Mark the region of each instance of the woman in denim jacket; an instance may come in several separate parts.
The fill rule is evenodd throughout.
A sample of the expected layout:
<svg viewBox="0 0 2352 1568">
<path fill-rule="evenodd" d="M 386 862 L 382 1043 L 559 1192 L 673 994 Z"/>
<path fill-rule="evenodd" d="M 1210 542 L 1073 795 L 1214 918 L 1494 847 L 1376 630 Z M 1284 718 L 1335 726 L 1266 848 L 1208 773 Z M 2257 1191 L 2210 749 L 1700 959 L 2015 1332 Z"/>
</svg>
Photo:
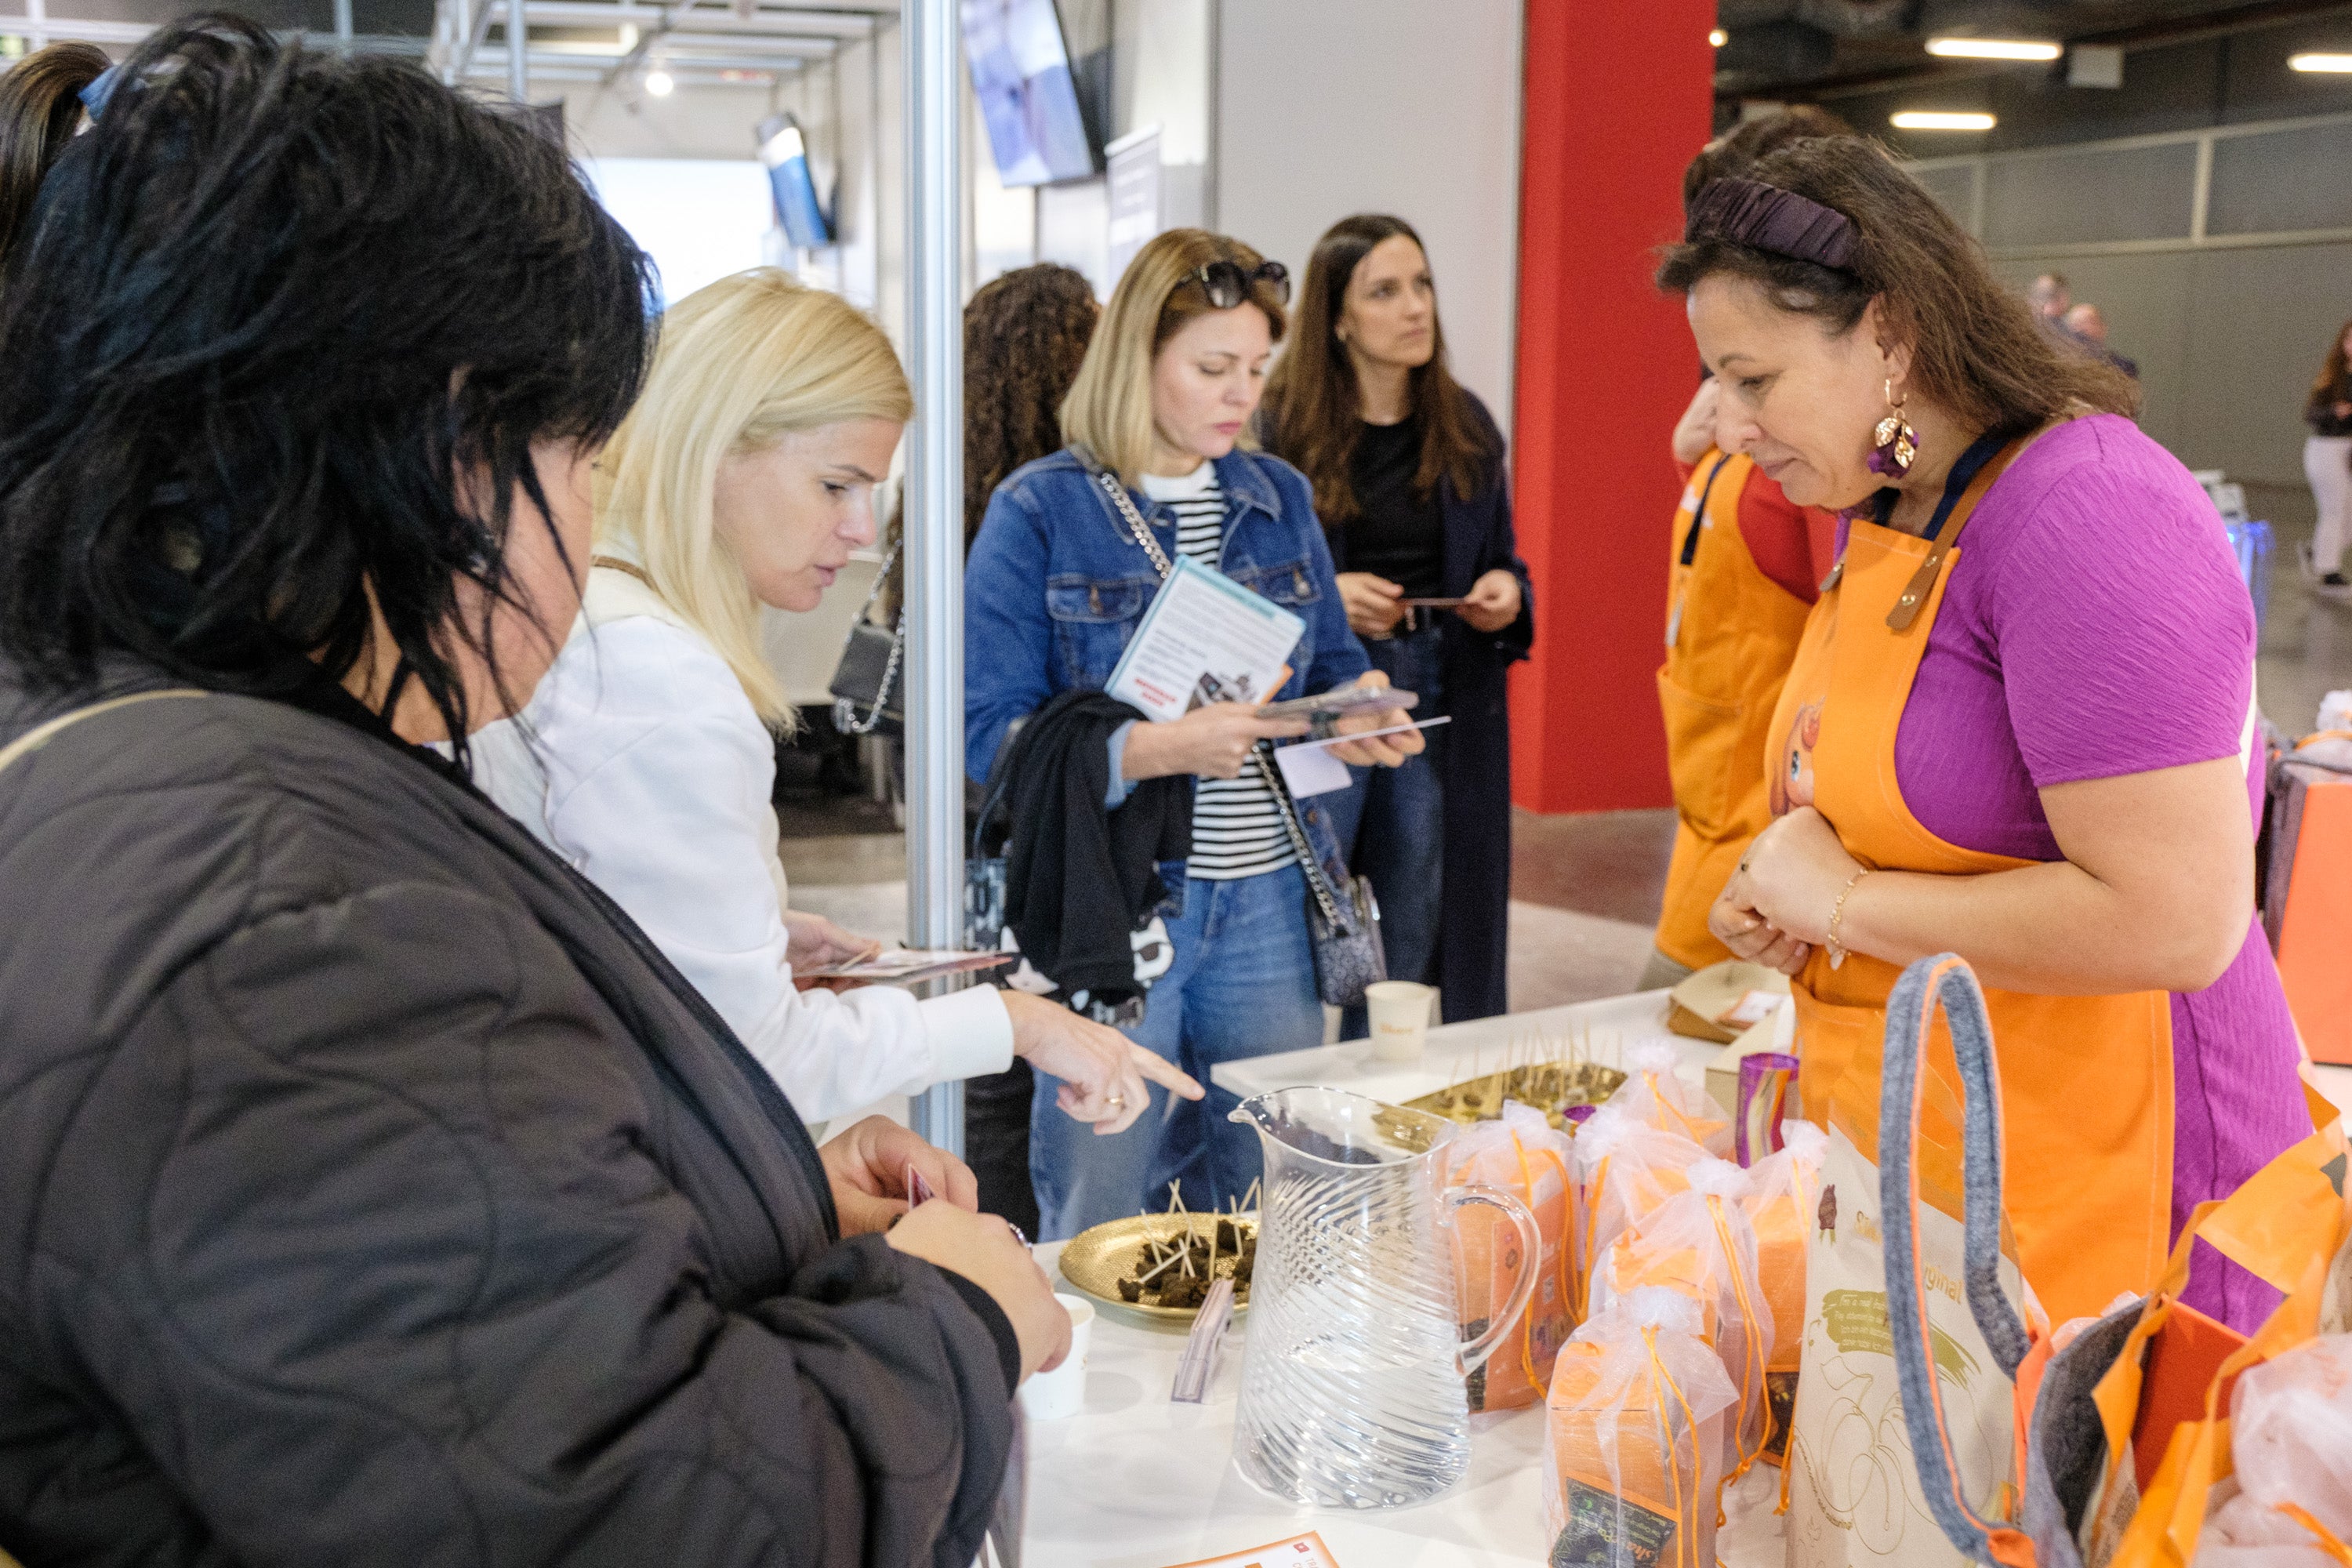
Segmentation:
<svg viewBox="0 0 2352 1568">
<path fill-rule="evenodd" d="M 1272 345 L 1283 331 L 1287 274 L 1244 245 L 1203 231 L 1180 228 L 1157 237 L 1136 256 L 1115 291 L 1063 410 L 1064 434 L 1120 476 L 1169 560 L 1184 553 L 1297 614 L 1306 623 L 1281 699 L 1380 676 L 1349 626 L 1307 483 L 1287 464 L 1236 446 L 1258 401 Z M 1208 1083 L 1215 1062 L 1317 1046 L 1324 1036 L 1306 914 L 1307 890 L 1286 832 L 1248 755 L 1257 741 L 1300 734 L 1302 723 L 1261 721 L 1253 703 L 1213 703 L 1171 722 L 1126 724 L 1110 738 L 1111 806 L 1143 778 L 1197 775 L 1191 858 L 1162 867 L 1172 959 L 1131 1034 Z M 968 561 L 966 580 L 967 773 L 984 781 L 1010 726 L 1065 690 L 1103 689 L 1159 587 L 1157 568 L 1074 448 L 1017 469 L 995 492 Z M 1030 1156 L 1045 1237 L 1055 1239 L 1164 1200 L 1168 1183 L 1180 1182 L 1188 1206 L 1209 1208 L 1244 1193 L 1260 1168 L 1255 1135 L 1226 1121 L 1236 1097 L 1212 1086 L 1207 1101 L 1173 1103 L 1155 1089 L 1150 1111 L 1123 1134 L 1067 1136 L 1055 1113 L 1056 1080 L 1038 1074 Z M 1327 812 L 1313 796 L 1298 804 L 1302 827 L 1335 886 L 1348 880 Z M 1412 732 L 1334 747 L 1346 761 L 1396 766 L 1422 745 Z M 1342 721 L 1349 731 L 1403 721 L 1394 712 Z"/>
</svg>

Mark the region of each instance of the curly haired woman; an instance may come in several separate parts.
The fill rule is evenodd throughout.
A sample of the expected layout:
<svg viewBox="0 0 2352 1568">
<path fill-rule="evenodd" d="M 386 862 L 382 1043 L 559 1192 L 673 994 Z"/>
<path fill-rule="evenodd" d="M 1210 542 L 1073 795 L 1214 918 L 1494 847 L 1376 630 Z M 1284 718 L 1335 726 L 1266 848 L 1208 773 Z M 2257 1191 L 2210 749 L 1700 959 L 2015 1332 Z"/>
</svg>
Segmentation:
<svg viewBox="0 0 2352 1568">
<path fill-rule="evenodd" d="M 968 552 L 995 488 L 1014 471 L 1063 446 L 1059 407 L 1082 363 L 1101 311 L 1085 275 L 1065 265 L 1044 263 L 1009 271 L 980 288 L 964 310 L 964 538 Z M 982 1205 L 1036 1235 L 1038 1213 L 1029 1173 L 1029 1129 L 1034 1076 L 1026 1059 L 1016 1059 L 1006 1072 L 968 1079 L 965 1088 L 965 1154 L 979 1181 Z"/>
</svg>

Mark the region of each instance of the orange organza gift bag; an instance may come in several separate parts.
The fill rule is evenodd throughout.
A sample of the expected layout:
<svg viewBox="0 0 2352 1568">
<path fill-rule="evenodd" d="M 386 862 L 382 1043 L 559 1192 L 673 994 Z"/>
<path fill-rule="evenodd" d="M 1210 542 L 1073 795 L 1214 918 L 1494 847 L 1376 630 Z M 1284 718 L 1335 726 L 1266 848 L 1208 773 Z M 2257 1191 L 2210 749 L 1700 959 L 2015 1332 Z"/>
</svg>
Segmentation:
<svg viewBox="0 0 2352 1568">
<path fill-rule="evenodd" d="M 1522 1200 L 1537 1221 L 1541 1249 L 1537 1286 L 1518 1322 L 1468 1381 L 1469 1407 L 1474 1412 L 1518 1408 L 1540 1402 L 1550 1381 L 1555 1359 L 1576 1322 L 1571 1316 L 1572 1143 L 1567 1135 L 1553 1130 L 1542 1111 L 1507 1101 L 1499 1121 L 1475 1123 L 1444 1145 L 1450 1184 L 1499 1187 Z M 1477 1205 L 1461 1211 L 1455 1221 L 1461 1231 L 1460 1313 L 1465 1340 L 1484 1334 L 1495 1304 L 1507 1300 L 1519 1276 L 1520 1231 L 1496 1209 Z"/>
<path fill-rule="evenodd" d="M 1778 1466 L 1785 1455 L 1797 1386 L 1805 1308 L 1805 1260 L 1809 1239 L 1817 1225 L 1827 1133 L 1811 1122 L 1793 1119 L 1783 1123 L 1783 1147 L 1749 1167 L 1749 1189 L 1741 1201 L 1755 1233 L 1759 1279 L 1773 1321 L 1772 1347 L 1765 1373 L 1769 1423 L 1762 1458 Z"/>
<path fill-rule="evenodd" d="M 1721 1361 L 1738 1398 L 1727 1424 L 1727 1479 L 1738 1479 L 1762 1451 L 1768 1426 L 1764 1375 L 1774 1347 L 1775 1327 L 1758 1279 L 1755 1233 L 1739 1202 L 1748 1188 L 1748 1174 L 1727 1162 L 1706 1158 L 1688 1169 L 1689 1190 L 1665 1202 L 1630 1226 L 1610 1248 L 1593 1283 L 1592 1302 L 1596 1313 L 1644 1287 L 1664 1287 L 1689 1296 L 1701 1310 L 1701 1332 Z"/>
<path fill-rule="evenodd" d="M 1670 1041 L 1652 1039 L 1631 1046 L 1623 1055 L 1628 1076 L 1607 1103 L 1653 1127 L 1685 1137 L 1718 1158 L 1729 1158 L 1735 1143 L 1732 1123 L 1701 1088 L 1685 1081 L 1676 1071 L 1682 1049 Z"/>
<path fill-rule="evenodd" d="M 1697 1304 L 1676 1290 L 1639 1289 L 1581 1326 L 1559 1358 L 1548 1400 L 1546 1441 L 1549 1473 L 1544 1502 L 1551 1568 L 1714 1568 L 1724 1440 L 1722 1413 L 1737 1397 L 1718 1360 L 1700 1337 Z"/>
<path fill-rule="evenodd" d="M 1654 1128 L 1613 1104 L 1603 1107 L 1583 1123 L 1573 1139 L 1579 1200 L 1574 1315 L 1580 1320 L 1588 1310 L 1592 1276 L 1609 1248 L 1626 1229 L 1665 1201 L 1689 1189 L 1688 1168 L 1706 1156 L 1702 1147 L 1679 1134 Z"/>
</svg>

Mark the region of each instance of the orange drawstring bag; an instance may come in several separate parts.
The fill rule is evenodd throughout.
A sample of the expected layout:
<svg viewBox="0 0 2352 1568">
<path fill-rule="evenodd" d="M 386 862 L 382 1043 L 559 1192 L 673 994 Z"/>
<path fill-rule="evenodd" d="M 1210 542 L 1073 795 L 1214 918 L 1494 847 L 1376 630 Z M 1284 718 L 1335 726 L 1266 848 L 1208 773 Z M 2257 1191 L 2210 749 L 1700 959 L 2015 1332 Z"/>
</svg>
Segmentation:
<svg viewBox="0 0 2352 1568">
<path fill-rule="evenodd" d="M 1548 1400 L 1546 1439 L 1549 1483 L 1543 1497 L 1551 1568 L 1716 1568 L 1715 1537 L 1722 1478 L 1723 1412 L 1737 1397 L 1718 1360 L 1700 1337 L 1697 1303 L 1676 1290 L 1654 1288 L 1635 1290 L 1579 1328 L 1558 1360 Z"/>
<path fill-rule="evenodd" d="M 1498 1121 L 1474 1123 L 1444 1146 L 1449 1185 L 1490 1185 L 1521 1199 L 1537 1221 L 1540 1248 L 1537 1287 L 1518 1321 L 1467 1381 L 1469 1406 L 1473 1412 L 1521 1408 L 1543 1400 L 1557 1355 L 1575 1325 L 1571 1312 L 1572 1142 L 1566 1134 L 1553 1130 L 1542 1111 L 1507 1100 Z M 1465 1340 L 1484 1334 L 1496 1304 L 1507 1300 L 1518 1279 L 1521 1235 L 1516 1226 L 1491 1205 L 1473 1205 L 1461 1210 L 1454 1221 L 1460 1232 L 1459 1313 Z"/>
<path fill-rule="evenodd" d="M 1732 1124 L 1704 1089 L 1683 1079 L 1676 1069 L 1683 1057 L 1680 1047 L 1668 1040 L 1650 1039 L 1630 1046 L 1622 1055 L 1628 1076 L 1611 1097 L 1608 1104 L 1654 1128 L 1685 1137 L 1717 1158 L 1730 1158 L 1735 1144 Z"/>
<path fill-rule="evenodd" d="M 1701 1333 L 1722 1361 L 1738 1399 L 1726 1425 L 1726 1480 L 1738 1480 L 1761 1453 L 1769 1428 L 1764 1376 L 1774 1348 L 1775 1327 L 1758 1279 L 1756 1237 L 1740 1201 L 1748 1188 L 1748 1174 L 1728 1162 L 1706 1158 L 1688 1169 L 1690 1190 L 1665 1202 L 1633 1226 L 1612 1245 L 1594 1282 L 1592 1302 L 1597 1313 L 1645 1286 L 1673 1289 L 1691 1298 L 1701 1310 Z"/>
<path fill-rule="evenodd" d="M 1768 1463 L 1780 1466 L 1785 1455 L 1797 1388 L 1805 1310 L 1805 1260 L 1809 1240 L 1817 1225 L 1827 1133 L 1808 1121 L 1791 1120 L 1783 1123 L 1783 1147 L 1748 1168 L 1749 1188 L 1741 1201 L 1756 1237 L 1758 1278 L 1773 1322 L 1772 1347 L 1766 1369 L 1767 1434 L 1761 1458 Z"/>
</svg>

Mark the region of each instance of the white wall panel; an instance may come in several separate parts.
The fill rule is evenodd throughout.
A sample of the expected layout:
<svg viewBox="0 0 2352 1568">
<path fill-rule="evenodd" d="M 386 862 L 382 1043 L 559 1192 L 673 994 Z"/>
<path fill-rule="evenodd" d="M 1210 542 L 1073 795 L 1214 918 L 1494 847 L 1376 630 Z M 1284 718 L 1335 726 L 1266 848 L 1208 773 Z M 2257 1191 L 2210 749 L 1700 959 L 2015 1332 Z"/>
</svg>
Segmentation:
<svg viewBox="0 0 2352 1568">
<path fill-rule="evenodd" d="M 1214 226 L 1286 262 L 1301 278 L 1315 239 L 1333 222 L 1354 212 L 1390 212 L 1413 224 L 1428 246 L 1454 371 L 1509 430 L 1515 337 L 1521 77 L 1521 6 L 1517 0 L 1454 0 L 1442 7 L 1413 0 L 1217 0 L 1213 201 Z"/>
</svg>

